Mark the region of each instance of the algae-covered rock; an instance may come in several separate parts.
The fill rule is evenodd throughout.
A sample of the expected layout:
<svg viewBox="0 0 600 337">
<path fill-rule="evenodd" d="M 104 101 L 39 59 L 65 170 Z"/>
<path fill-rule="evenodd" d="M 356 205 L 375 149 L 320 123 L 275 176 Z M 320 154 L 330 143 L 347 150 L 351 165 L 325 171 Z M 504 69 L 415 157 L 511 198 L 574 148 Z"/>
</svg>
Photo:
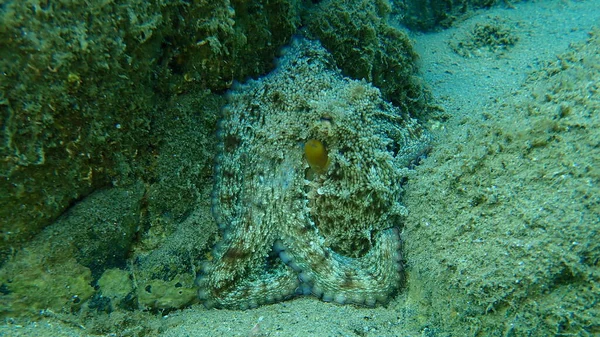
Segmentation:
<svg viewBox="0 0 600 337">
<path fill-rule="evenodd" d="M 92 277 L 90 269 L 81 265 L 73 258 L 69 258 L 49 264 L 45 257 L 33 250 L 24 249 L 18 256 L 19 261 L 13 264 L 9 262 L 5 270 L 0 271 L 0 280 L 3 290 L 0 296 L 0 317 L 13 316 L 18 316 L 26 314 L 36 314 L 41 310 L 49 309 L 56 312 L 75 312 L 79 310 L 84 302 L 91 297 L 94 292 L 92 285 Z"/>
<path fill-rule="evenodd" d="M 0 227 L 5 238 L 0 244 L 0 263 L 8 249 L 38 232 L 77 199 L 135 169 L 136 162 L 128 162 L 144 153 L 144 142 L 137 142 L 147 136 L 149 119 L 155 108 L 151 83 L 146 75 L 152 68 L 152 60 L 141 56 L 152 50 L 152 46 L 139 38 L 142 33 L 149 36 L 159 23 L 154 12 L 159 8 L 141 1 L 128 7 L 105 1 L 91 1 L 84 6 L 74 1 L 54 1 L 41 4 L 35 1 L 12 1 L 3 5 L 0 35 L 0 65 L 3 75 L 0 79 L 0 114 L 2 121 L 0 152 L 0 189 L 5 192 L 0 195 Z M 135 14 L 130 11 L 138 4 Z"/>
<path fill-rule="evenodd" d="M 72 208 L 50 227 L 55 231 L 63 229 L 70 236 L 62 242 L 72 242 L 75 256 L 80 264 L 89 267 L 96 279 L 106 268 L 123 267 L 128 253 L 135 237 L 135 234 L 139 227 L 140 205 L 145 188 L 139 183 L 129 188 L 115 188 L 97 191 Z"/>
<path fill-rule="evenodd" d="M 133 289 L 133 283 L 130 276 L 130 273 L 124 270 L 116 268 L 112 268 L 105 271 L 97 282 L 97 286 L 98 285 L 103 295 L 108 297 L 112 299 L 119 299 L 123 298 L 130 293 Z"/>
<path fill-rule="evenodd" d="M 498 17 L 494 17 L 483 23 L 477 23 L 466 33 L 451 40 L 449 44 L 453 51 L 462 56 L 468 58 L 478 56 L 482 56 L 493 55 L 497 57 L 501 56 L 518 42 L 519 37 L 515 30 Z"/>
<path fill-rule="evenodd" d="M 381 90 L 384 98 L 406 109 L 415 115 L 422 114 L 427 107 L 429 95 L 416 75 L 417 71 L 416 62 L 417 56 L 406 33 L 391 25 L 388 20 L 392 9 L 390 3 L 386 0 L 371 1 L 367 0 L 354 1 L 344 0 L 326 0 L 312 7 L 304 17 L 309 30 L 333 55 L 337 65 L 345 75 L 355 79 L 365 79 Z"/>
<path fill-rule="evenodd" d="M 197 290 L 194 284 L 194 278 L 190 275 L 177 275 L 168 281 L 155 279 L 144 281 L 138 281 L 137 295 L 142 308 L 149 309 L 166 309 L 181 308 L 194 302 L 197 301 Z"/>
<path fill-rule="evenodd" d="M 215 90 L 223 90 L 228 88 L 234 80 L 242 80 L 250 76 L 256 76 L 270 69 L 273 58 L 281 46 L 289 41 L 299 23 L 300 0 L 281 0 L 239 1 L 220 0 L 216 1 L 197 1 L 177 9 L 184 13 L 182 18 L 173 18 L 174 32 L 163 42 L 166 49 L 161 56 L 161 61 L 166 67 L 161 75 L 170 79 L 164 82 L 165 86 L 178 91 L 182 90 L 192 82 L 204 88 Z"/>
<path fill-rule="evenodd" d="M 474 10 L 482 8 L 488 8 L 496 4 L 501 3 L 510 6 L 510 3 L 519 1 L 497 0 L 404 0 L 404 1 L 394 1 L 395 11 L 400 13 L 402 23 L 411 28 L 417 30 L 430 30 L 439 27 L 446 28 L 452 25 L 456 21 L 464 17 Z"/>
<path fill-rule="evenodd" d="M 176 96 L 166 104 L 163 114 L 157 118 L 157 132 L 159 137 L 166 140 L 157 146 L 155 163 L 146 178 L 153 183 L 148 185 L 144 223 L 147 227 L 139 234 L 139 240 L 131 253 L 132 266 L 136 280 L 142 280 L 146 283 L 152 280 L 171 280 L 182 275 L 195 276 L 195 263 L 205 258 L 205 254 L 210 248 L 210 240 L 214 238 L 217 228 L 210 210 L 210 197 L 212 189 L 213 160 L 216 143 L 215 133 L 217 116 L 225 99 L 209 92 L 193 93 Z M 155 291 L 151 294 L 155 298 L 160 297 L 160 292 Z M 143 307 L 151 304 L 142 303 Z"/>
<path fill-rule="evenodd" d="M 223 0 L 215 1 L 172 2 L 135 0 L 124 2 L 98 0 L 86 1 L 84 5 L 77 1 L 7 1 L 0 11 L 0 146 L 0 196 L 0 228 L 3 239 L 0 243 L 0 264 L 5 261 L 9 251 L 18 247 L 47 225 L 76 200 L 105 185 L 125 185 L 142 176 L 152 165 L 155 145 L 164 141 L 152 133 L 156 116 L 160 114 L 165 97 L 188 90 L 224 90 L 232 81 L 267 71 L 277 49 L 287 41 L 299 22 L 297 11 L 299 2 L 293 0 L 244 2 Z"/>
<path fill-rule="evenodd" d="M 115 188 L 97 191 L 77 204 L 54 223 L 39 234 L 3 266 L 0 270 L 0 285 L 3 290 L 0 299 L 1 315 L 18 315 L 33 313 L 37 310 L 48 309 L 58 312 L 68 312 L 77 310 L 94 292 L 93 281 L 101 276 L 105 269 L 123 266 L 139 223 L 140 203 L 144 190 L 142 185 L 138 184 L 128 188 Z"/>
<path fill-rule="evenodd" d="M 210 212 L 210 193 L 211 189 L 208 185 L 202 193 L 203 202 L 197 203 L 197 209 L 183 221 L 171 224 L 171 228 L 165 229 L 165 227 L 156 231 L 152 230 L 144 237 L 142 243 L 132 252 L 132 274 L 136 282 L 135 294 L 137 299 L 136 308 L 145 309 L 172 309 L 181 308 L 192 303 L 196 299 L 197 289 L 194 283 L 198 261 L 205 259 L 205 255 L 210 247 L 209 239 L 214 238 L 217 228 Z M 164 237 L 156 237 L 161 230 Z"/>
<path fill-rule="evenodd" d="M 113 268 L 105 271 L 96 283 L 98 288 L 97 296 L 88 304 L 89 308 L 110 313 L 119 308 L 132 309 L 138 306 L 130 307 L 131 302 L 135 302 L 135 297 L 133 293 L 134 289 L 131 272 L 121 269 Z"/>
<path fill-rule="evenodd" d="M 177 223 L 182 221 L 195 210 L 203 199 L 203 190 L 208 186 L 212 185 L 211 178 L 213 171 L 213 152 L 216 145 L 216 137 L 214 137 L 219 112 L 225 101 L 224 97 L 205 91 L 182 94 L 172 98 L 165 105 L 160 116 L 156 117 L 155 136 L 163 141 L 156 145 L 154 163 L 147 171 L 146 179 L 151 182 L 148 186 L 148 210 L 153 226 L 148 230 L 153 231 L 164 230 L 164 233 L 155 233 L 157 239 L 169 235 L 169 229 L 159 229 L 161 222 Z"/>
</svg>

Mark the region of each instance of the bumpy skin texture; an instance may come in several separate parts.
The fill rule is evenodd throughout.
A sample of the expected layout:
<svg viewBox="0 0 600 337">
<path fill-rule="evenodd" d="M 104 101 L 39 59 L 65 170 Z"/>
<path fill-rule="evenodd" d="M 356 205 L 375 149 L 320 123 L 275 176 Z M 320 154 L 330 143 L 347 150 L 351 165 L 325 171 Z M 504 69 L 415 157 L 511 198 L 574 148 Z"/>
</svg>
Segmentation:
<svg viewBox="0 0 600 337">
<path fill-rule="evenodd" d="M 220 144 L 213 201 L 215 217 L 223 232 L 223 239 L 213 251 L 213 259 L 204 266 L 204 274 L 199 278 L 200 297 L 208 307 L 246 308 L 274 302 L 299 294 L 313 294 L 327 301 L 371 305 L 387 302 L 398 288 L 401 280 L 401 261 L 398 228 L 406 211 L 400 203 L 401 183 L 408 173 L 407 166 L 427 148 L 427 135 L 416 122 L 382 99 L 379 90 L 367 83 L 343 78 L 338 70 L 334 68 L 331 56 L 314 41 L 295 41 L 274 72 L 265 77 L 234 88 L 220 124 Z M 304 158 L 303 144 L 310 139 L 317 139 L 327 146 L 330 162 L 325 172 L 314 172 Z"/>
</svg>

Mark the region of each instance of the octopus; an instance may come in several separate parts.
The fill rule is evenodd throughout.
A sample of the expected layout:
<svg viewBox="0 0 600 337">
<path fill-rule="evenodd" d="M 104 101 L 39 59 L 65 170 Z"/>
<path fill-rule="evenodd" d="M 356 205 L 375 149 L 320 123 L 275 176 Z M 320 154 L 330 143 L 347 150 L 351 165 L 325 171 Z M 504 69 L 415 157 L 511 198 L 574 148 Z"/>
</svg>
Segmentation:
<svg viewBox="0 0 600 337">
<path fill-rule="evenodd" d="M 200 300 L 209 308 L 248 309 L 302 295 L 312 295 L 324 301 L 370 306 L 385 304 L 397 293 L 402 283 L 402 261 L 400 229 L 408 210 L 401 204 L 402 186 L 410 173 L 410 166 L 428 149 L 429 139 L 426 131 L 415 119 L 383 99 L 379 90 L 368 83 L 344 77 L 336 67 L 331 55 L 315 41 L 295 40 L 278 61 L 275 70 L 261 78 L 234 85 L 228 94 L 228 101 L 219 124 L 219 144 L 215 167 L 215 183 L 212 197 L 213 213 L 220 230 L 220 240 L 203 266 L 198 279 Z"/>
</svg>

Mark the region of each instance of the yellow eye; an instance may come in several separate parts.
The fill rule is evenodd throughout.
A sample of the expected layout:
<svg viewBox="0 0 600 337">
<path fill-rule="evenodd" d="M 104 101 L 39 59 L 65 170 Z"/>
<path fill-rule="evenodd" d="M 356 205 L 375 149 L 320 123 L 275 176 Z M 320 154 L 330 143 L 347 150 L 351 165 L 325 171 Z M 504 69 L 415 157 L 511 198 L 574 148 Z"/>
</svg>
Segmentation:
<svg viewBox="0 0 600 337">
<path fill-rule="evenodd" d="M 329 162 L 328 154 L 327 150 L 325 146 L 321 141 L 314 139 L 310 139 L 305 143 L 304 150 L 306 159 L 308 163 L 313 170 L 317 172 L 323 172 L 327 169 Z"/>
</svg>

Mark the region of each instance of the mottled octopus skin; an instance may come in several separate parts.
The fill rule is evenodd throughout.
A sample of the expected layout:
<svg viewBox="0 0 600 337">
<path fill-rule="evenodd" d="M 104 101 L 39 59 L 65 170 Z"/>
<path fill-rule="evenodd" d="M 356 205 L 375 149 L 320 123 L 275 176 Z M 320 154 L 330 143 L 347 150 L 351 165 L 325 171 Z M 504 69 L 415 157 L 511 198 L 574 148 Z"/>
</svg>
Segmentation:
<svg viewBox="0 0 600 337">
<path fill-rule="evenodd" d="M 330 55 L 315 42 L 296 40 L 272 73 L 258 80 L 252 80 L 231 90 L 219 127 L 220 143 L 215 168 L 215 186 L 212 198 L 214 216 L 221 229 L 222 239 L 213 250 L 211 260 L 206 262 L 198 280 L 200 300 L 208 307 L 244 309 L 284 300 L 294 296 L 311 294 L 323 300 L 371 306 L 387 302 L 401 285 L 401 261 L 399 227 L 406 212 L 400 202 L 401 184 L 408 172 L 407 166 L 426 149 L 428 139 L 425 131 L 404 113 L 381 99 L 379 91 L 366 82 L 345 79 L 333 65 Z M 325 172 L 312 172 L 304 156 L 303 144 L 310 139 L 318 139 L 328 145 L 329 161 Z"/>
</svg>

